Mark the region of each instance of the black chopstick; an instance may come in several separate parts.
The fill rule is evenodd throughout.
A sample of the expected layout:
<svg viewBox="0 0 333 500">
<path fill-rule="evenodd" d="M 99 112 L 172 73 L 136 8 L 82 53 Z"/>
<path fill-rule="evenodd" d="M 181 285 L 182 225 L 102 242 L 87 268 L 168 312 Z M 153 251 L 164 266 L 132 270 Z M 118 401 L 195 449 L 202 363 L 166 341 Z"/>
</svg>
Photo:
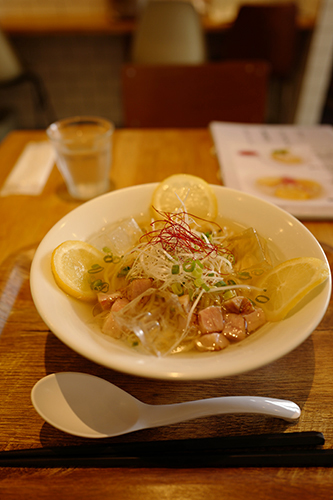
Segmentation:
<svg viewBox="0 0 333 500">
<path fill-rule="evenodd" d="M 0 452 L 0 458 L 20 458 L 26 456 L 42 457 L 62 455 L 71 456 L 119 456 L 138 455 L 142 456 L 147 455 L 165 453 L 184 453 L 192 451 L 215 451 L 230 449 L 234 450 L 237 449 L 286 446 L 292 447 L 299 446 L 316 446 L 323 445 L 325 441 L 323 433 L 315 431 L 309 431 L 307 432 L 283 433 L 275 433 L 254 435 L 232 436 L 205 438 L 172 440 L 155 441 L 145 442 L 131 442 L 107 444 L 65 446 L 5 451 Z"/>
<path fill-rule="evenodd" d="M 134 442 L 92 445 L 63 446 L 5 451 L 0 452 L 0 465 L 19 466 L 15 463 L 35 464 L 39 467 L 46 463 L 50 464 L 65 463 L 87 463 L 126 464 L 118 466 L 125 466 L 131 461 L 135 463 L 141 463 L 145 458 L 149 459 L 169 455 L 179 456 L 186 461 L 191 460 L 192 457 L 203 456 L 221 457 L 221 455 L 232 455 L 238 450 L 287 447 L 291 448 L 298 447 L 310 447 L 323 445 L 325 441 L 323 434 L 319 432 L 312 431 L 308 432 L 282 433 L 241 436 L 233 436 L 221 437 L 143 442 Z M 104 465 L 95 465 L 99 467 Z"/>
<path fill-rule="evenodd" d="M 118 457 L 113 456 L 87 457 L 66 457 L 62 456 L 46 457 L 28 457 L 8 459 L 0 458 L 0 467 L 66 468 L 70 467 L 111 468 L 190 468 L 197 468 L 266 467 L 333 467 L 333 449 L 314 449 L 313 450 L 235 453 L 217 454 L 180 454 L 168 453 L 159 455 Z"/>
</svg>

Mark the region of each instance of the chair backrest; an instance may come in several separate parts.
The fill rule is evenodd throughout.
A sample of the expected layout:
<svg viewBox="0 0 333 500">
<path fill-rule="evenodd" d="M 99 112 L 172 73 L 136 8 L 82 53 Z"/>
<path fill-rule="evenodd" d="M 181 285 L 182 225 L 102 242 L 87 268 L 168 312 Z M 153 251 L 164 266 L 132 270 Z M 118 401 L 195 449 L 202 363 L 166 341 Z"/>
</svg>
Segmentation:
<svg viewBox="0 0 333 500">
<path fill-rule="evenodd" d="M 269 64 L 262 61 L 226 61 L 221 63 L 211 63 L 199 65 L 139 65 L 127 64 L 122 67 L 122 91 L 125 127 L 205 127 L 213 120 L 250 123 L 265 123 L 266 103 L 269 74 Z"/>
<path fill-rule="evenodd" d="M 14 50 L 4 33 L 0 30 L 0 82 L 10 81 L 18 77 L 23 73 L 23 69 L 21 63 L 16 55 Z"/>
<path fill-rule="evenodd" d="M 295 3 L 283 3 L 261 4 L 245 4 L 240 7 L 236 20 L 225 37 L 222 55 L 224 59 L 251 59 L 256 58 L 270 61 L 272 74 L 279 76 L 286 76 L 292 71 L 295 60 L 296 51 L 297 29 L 296 16 L 297 18 L 297 7 Z"/>
<path fill-rule="evenodd" d="M 199 15 L 191 3 L 182 1 L 174 1 L 150 0 L 144 9 L 139 19 L 137 28 L 133 36 L 133 41 L 131 59 L 132 63 L 151 64 L 192 64 L 203 63 L 206 59 L 206 49 L 205 38 Z"/>
</svg>

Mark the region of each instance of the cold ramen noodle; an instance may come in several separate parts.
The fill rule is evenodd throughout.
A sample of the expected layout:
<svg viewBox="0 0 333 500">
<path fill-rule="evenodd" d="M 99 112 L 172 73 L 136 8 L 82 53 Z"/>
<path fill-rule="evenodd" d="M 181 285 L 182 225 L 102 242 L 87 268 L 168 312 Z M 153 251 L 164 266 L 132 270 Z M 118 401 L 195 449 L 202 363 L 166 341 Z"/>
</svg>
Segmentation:
<svg viewBox="0 0 333 500">
<path fill-rule="evenodd" d="M 272 258 L 269 254 L 266 243 L 253 228 L 243 229 L 201 219 L 188 213 L 185 208 L 177 213 L 155 213 L 154 219 L 147 224 L 140 224 L 134 219 L 121 221 L 108 230 L 106 234 L 99 235 L 89 242 L 104 250 L 104 264 L 96 263 L 87 272 L 91 288 L 96 291 L 96 303 L 93 309 L 94 321 L 98 322 L 104 334 L 123 341 L 133 348 L 160 356 L 192 350 L 203 351 L 218 351 L 243 340 L 267 322 L 263 306 L 271 299 L 256 284 L 259 278 L 272 268 Z"/>
</svg>

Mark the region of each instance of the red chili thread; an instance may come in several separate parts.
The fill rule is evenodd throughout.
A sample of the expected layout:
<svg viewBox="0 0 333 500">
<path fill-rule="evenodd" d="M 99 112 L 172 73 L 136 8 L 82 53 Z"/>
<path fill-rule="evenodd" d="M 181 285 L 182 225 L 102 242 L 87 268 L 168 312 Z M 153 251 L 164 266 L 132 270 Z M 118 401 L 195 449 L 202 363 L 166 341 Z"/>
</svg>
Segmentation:
<svg viewBox="0 0 333 500">
<path fill-rule="evenodd" d="M 144 236 L 140 237 L 142 241 L 146 239 L 151 244 L 155 244 L 160 243 L 163 249 L 169 252 L 174 252 L 177 248 L 194 254 L 197 252 L 201 252 L 208 256 L 214 253 L 216 255 L 219 253 L 229 253 L 213 244 L 205 241 L 200 237 L 193 233 L 189 225 L 185 220 L 185 215 L 191 216 L 191 218 L 214 224 L 222 231 L 221 227 L 217 223 L 208 221 L 204 219 L 185 212 L 174 213 L 164 212 L 160 212 L 156 209 L 154 210 L 164 218 L 152 222 L 151 225 L 153 227 L 157 224 L 163 224 L 162 229 L 154 229 L 148 232 Z"/>
</svg>

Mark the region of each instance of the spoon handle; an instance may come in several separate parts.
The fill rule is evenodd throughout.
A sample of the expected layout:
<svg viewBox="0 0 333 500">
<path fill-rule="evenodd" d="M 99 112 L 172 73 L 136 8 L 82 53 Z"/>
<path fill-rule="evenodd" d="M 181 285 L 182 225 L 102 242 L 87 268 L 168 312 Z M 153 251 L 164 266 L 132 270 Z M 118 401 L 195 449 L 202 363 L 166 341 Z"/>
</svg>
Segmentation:
<svg viewBox="0 0 333 500">
<path fill-rule="evenodd" d="M 175 423 L 197 418 L 232 413 L 242 413 L 261 414 L 283 419 L 289 421 L 295 421 L 300 417 L 301 411 L 298 405 L 291 401 L 271 398 L 253 396 L 233 396 L 229 397 L 220 397 L 175 404 L 159 405 L 144 405 L 141 423 L 148 427 L 156 427 Z"/>
</svg>

